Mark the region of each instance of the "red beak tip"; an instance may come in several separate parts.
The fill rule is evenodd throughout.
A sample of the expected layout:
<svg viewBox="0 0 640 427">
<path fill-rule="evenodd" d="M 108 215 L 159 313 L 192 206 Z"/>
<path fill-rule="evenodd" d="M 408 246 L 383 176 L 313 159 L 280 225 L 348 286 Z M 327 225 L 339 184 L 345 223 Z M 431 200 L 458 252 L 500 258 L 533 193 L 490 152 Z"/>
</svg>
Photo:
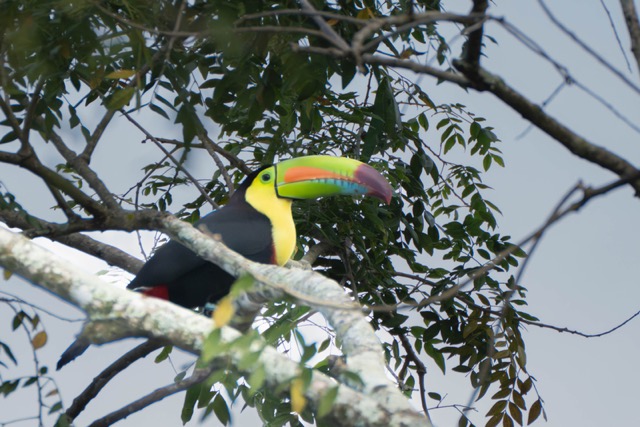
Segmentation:
<svg viewBox="0 0 640 427">
<path fill-rule="evenodd" d="M 369 188 L 368 195 L 379 198 L 387 204 L 390 204 L 393 193 L 393 189 L 387 180 L 374 168 L 368 165 L 364 164 L 356 169 L 355 176 L 357 180 L 365 185 Z"/>
</svg>

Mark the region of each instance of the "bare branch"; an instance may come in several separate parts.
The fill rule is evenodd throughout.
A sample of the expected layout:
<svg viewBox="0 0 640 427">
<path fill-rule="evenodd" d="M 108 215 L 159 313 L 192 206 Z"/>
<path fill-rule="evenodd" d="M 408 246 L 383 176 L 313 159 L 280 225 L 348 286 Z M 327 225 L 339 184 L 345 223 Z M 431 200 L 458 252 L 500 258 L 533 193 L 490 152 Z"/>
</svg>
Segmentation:
<svg viewBox="0 0 640 427">
<path fill-rule="evenodd" d="M 74 420 L 86 407 L 89 402 L 103 389 L 110 380 L 137 360 L 145 357 L 149 354 L 162 346 L 158 341 L 148 340 L 126 353 L 106 368 L 94 378 L 90 385 L 81 392 L 74 400 L 72 404 L 65 413 L 66 418 L 70 422 Z"/>
<path fill-rule="evenodd" d="M 209 154 L 211 156 L 223 177 L 229 191 L 229 196 L 231 196 L 235 190 L 234 187 L 233 181 L 215 149 L 215 143 L 210 139 L 206 133 L 202 132 L 198 136 L 204 147 Z"/>
<path fill-rule="evenodd" d="M 103 260 L 110 265 L 118 267 L 133 274 L 137 273 L 143 265 L 143 262 L 118 248 L 96 240 L 86 235 L 78 233 L 63 234 L 69 230 L 64 224 L 55 224 L 27 214 L 14 211 L 0 210 L 0 220 L 9 226 L 21 229 L 28 233 L 35 228 L 40 230 L 40 235 L 47 237 L 53 240 Z"/>
<path fill-rule="evenodd" d="M 70 181 L 60 175 L 42 164 L 36 154 L 32 151 L 25 154 L 21 151 L 17 154 L 4 152 L 0 152 L 0 162 L 16 165 L 30 171 L 43 180 L 46 184 L 56 188 L 66 194 L 90 213 L 96 217 L 104 217 L 106 213 L 104 207 L 99 203 L 84 193 Z"/>
<path fill-rule="evenodd" d="M 418 375 L 420 391 L 421 405 L 426 416 L 430 421 L 430 417 L 427 405 L 426 398 L 427 393 L 424 380 L 427 372 L 425 364 L 423 363 L 411 344 L 405 333 L 400 333 L 398 336 L 407 355 L 407 360 L 413 361 L 416 367 L 416 372 Z"/>
<path fill-rule="evenodd" d="M 91 423 L 88 427 L 107 427 L 112 425 L 118 421 L 166 397 L 184 390 L 205 380 L 211 374 L 212 368 L 198 369 L 188 378 L 183 380 L 157 389 L 143 398 L 137 400 L 110 414 Z"/>
<path fill-rule="evenodd" d="M 252 14 L 247 14 L 243 16 L 235 22 L 235 25 L 240 25 L 249 20 L 259 19 L 265 17 L 288 15 L 311 16 L 316 16 L 335 20 L 348 22 L 352 24 L 363 26 L 368 22 L 365 20 L 335 13 L 324 11 L 320 11 L 313 9 L 308 10 L 292 9 L 279 9 L 277 10 L 273 10 Z"/>
<path fill-rule="evenodd" d="M 211 140 L 212 144 L 212 149 L 223 157 L 230 162 L 230 164 L 237 168 L 246 175 L 250 174 L 252 171 L 246 164 L 243 160 L 226 150 L 220 147 L 218 143 L 214 143 Z M 166 144 L 170 144 L 174 145 L 178 147 L 184 147 L 185 143 L 176 140 L 161 138 L 156 139 L 161 142 Z M 190 144 L 189 147 L 192 148 L 207 149 L 203 144 Z"/>
<path fill-rule="evenodd" d="M 620 0 L 622 10 L 628 30 L 631 42 L 631 49 L 634 55 L 639 70 L 640 72 L 640 24 L 637 12 L 635 8 L 634 0 Z"/>
<path fill-rule="evenodd" d="M 472 31 L 468 33 L 468 37 L 466 42 L 463 47 L 463 56 L 467 62 L 475 66 L 479 65 L 482 51 L 483 39 L 483 26 L 480 20 L 480 25 Z M 474 0 L 471 14 L 485 15 L 488 6 L 488 0 Z M 466 28 L 469 29 L 469 24 Z"/>
<path fill-rule="evenodd" d="M 547 6 L 544 0 L 538 0 L 538 2 L 547 16 L 553 23 L 557 27 L 569 37 L 584 50 L 617 77 L 621 80 L 629 87 L 637 93 L 640 94 L 640 88 L 614 67 L 600 55 L 591 48 L 588 44 L 583 41 L 574 33 L 561 23 L 550 10 Z M 633 6 L 633 0 L 629 1 Z M 624 7 L 624 0 L 623 5 Z"/>
<path fill-rule="evenodd" d="M 37 83 L 33 91 L 32 97 L 27 110 L 23 124 L 22 131 L 25 138 L 28 139 L 36 109 L 38 103 L 40 99 L 40 94 L 44 86 L 45 80 L 44 78 L 40 78 Z"/>
<path fill-rule="evenodd" d="M 92 155 L 96 147 L 108 125 L 111 121 L 115 114 L 116 110 L 107 110 L 101 120 L 97 125 L 86 146 L 82 152 L 79 156 L 86 165 L 90 163 Z"/>
<path fill-rule="evenodd" d="M 637 175 L 638 169 L 625 159 L 603 147 L 594 144 L 576 134 L 551 116 L 547 114 L 537 105 L 533 103 L 520 93 L 508 85 L 500 78 L 481 68 L 477 70 L 471 70 L 468 64 L 463 61 L 455 61 L 454 65 L 464 73 L 470 78 L 475 78 L 476 88 L 480 90 L 486 90 L 492 93 L 528 120 L 564 146 L 577 156 L 596 164 L 619 175 L 636 190 L 636 195 L 640 196 L 640 179 L 636 178 L 630 181 L 626 177 Z"/>
<path fill-rule="evenodd" d="M 162 151 L 164 155 L 172 161 L 178 170 L 185 174 L 190 181 L 194 185 L 209 204 L 215 209 L 219 208 L 219 205 L 211 199 L 207 192 L 193 176 L 184 168 L 182 164 L 175 159 L 164 147 L 157 138 L 152 135 L 125 111 L 123 110 L 122 112 L 124 116 L 142 132 L 143 132 L 148 139 L 154 142 L 155 145 Z"/>
<path fill-rule="evenodd" d="M 79 157 L 74 151 L 68 148 L 60 136 L 56 133 L 52 131 L 48 135 L 50 140 L 69 165 L 82 176 L 106 206 L 111 210 L 117 211 L 121 209 L 113 195 L 108 189 L 104 183 L 92 169 L 88 165 L 83 158 Z"/>
<path fill-rule="evenodd" d="M 567 333 L 581 336 L 587 338 L 595 338 L 604 336 L 612 333 L 621 328 L 634 319 L 640 315 L 640 310 L 622 322 L 610 329 L 600 333 L 590 334 L 567 328 L 568 327 L 560 327 L 543 323 L 541 322 L 524 319 L 519 319 L 520 322 L 530 325 L 535 326 L 542 328 L 552 329 L 559 332 L 563 333 Z"/>
<path fill-rule="evenodd" d="M 325 21 L 323 17 L 317 14 L 317 11 L 311 4 L 308 0 L 299 0 L 302 10 L 309 13 L 313 13 L 310 16 L 315 23 L 320 29 L 324 37 L 336 47 L 341 50 L 345 51 L 349 51 L 349 46 L 347 42 L 335 32 L 335 30 Z"/>
</svg>

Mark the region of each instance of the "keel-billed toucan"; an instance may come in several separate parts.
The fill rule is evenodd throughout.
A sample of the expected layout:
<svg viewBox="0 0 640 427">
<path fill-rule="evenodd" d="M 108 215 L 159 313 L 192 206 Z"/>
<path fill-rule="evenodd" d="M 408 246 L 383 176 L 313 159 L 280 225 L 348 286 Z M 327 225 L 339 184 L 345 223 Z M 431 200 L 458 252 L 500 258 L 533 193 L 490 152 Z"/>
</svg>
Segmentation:
<svg viewBox="0 0 640 427">
<path fill-rule="evenodd" d="M 298 199 L 313 199 L 324 196 L 341 195 L 371 195 L 389 203 L 392 195 L 391 187 L 381 174 L 370 166 L 352 159 L 328 156 L 307 156 L 283 161 L 274 165 L 264 167 L 250 174 L 238 188 L 225 206 L 205 216 L 193 225 L 208 233 L 220 236 L 225 245 L 252 261 L 282 265 L 294 254 L 296 243 L 296 232 L 291 210 L 292 201 Z M 209 303 L 214 303 L 229 293 L 234 278 L 219 267 L 201 258 L 189 249 L 174 241 L 170 241 L 156 251 L 126 288 L 140 291 L 147 295 L 162 298 L 188 308 L 202 307 Z M 79 355 L 86 347 L 73 349 L 73 344 L 62 356 L 58 364 L 58 369 Z"/>
</svg>

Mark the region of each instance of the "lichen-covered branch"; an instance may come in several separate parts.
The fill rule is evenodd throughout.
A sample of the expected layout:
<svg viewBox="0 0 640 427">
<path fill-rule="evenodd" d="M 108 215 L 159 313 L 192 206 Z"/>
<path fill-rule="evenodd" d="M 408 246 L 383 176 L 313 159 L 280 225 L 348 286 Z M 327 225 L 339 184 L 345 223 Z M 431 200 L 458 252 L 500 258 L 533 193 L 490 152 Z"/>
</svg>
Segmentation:
<svg viewBox="0 0 640 427">
<path fill-rule="evenodd" d="M 86 311 L 91 320 L 92 339 L 98 343 L 131 336 L 144 336 L 166 341 L 191 352 L 199 352 L 213 325 L 208 318 L 159 299 L 149 298 L 106 284 L 96 277 L 78 270 L 19 234 L 0 229 L 0 265 L 7 269 L 28 279 Z M 380 349 L 372 330 L 368 331 L 362 326 L 367 322 L 362 319 L 362 325 L 350 325 L 348 318 L 358 312 L 334 310 L 330 317 L 344 343 L 344 352 L 351 360 L 350 370 L 362 362 L 364 368 L 356 371 L 364 381 L 365 389 L 361 392 L 337 383 L 332 379 L 317 372 L 313 373 L 312 382 L 304 394 L 312 404 L 317 404 L 327 391 L 338 385 L 338 394 L 331 412 L 327 417 L 338 426 L 347 423 L 370 426 L 410 426 L 427 424 L 425 419 L 411 408 L 408 402 L 399 392 L 395 396 L 390 390 L 394 387 L 384 378 L 377 378 L 377 363 L 384 360 L 381 352 L 377 355 L 370 354 Z M 196 249 L 202 255 L 227 259 L 223 264 L 227 269 L 239 272 L 241 267 L 239 258 L 219 243 L 204 237 L 200 232 L 172 217 L 165 217 L 160 221 L 169 232 Z M 257 342 L 251 348 L 226 355 L 232 364 L 237 364 L 247 352 L 261 348 L 260 361 L 266 368 L 266 385 L 274 389 L 287 383 L 298 374 L 299 365 L 271 348 Z M 270 266 L 263 266 L 245 261 L 248 271 L 265 284 L 273 285 L 270 281 L 290 278 L 303 277 L 311 288 L 322 284 L 320 279 L 305 271 L 298 272 Z M 240 333 L 225 326 L 221 331 L 221 340 L 228 343 L 238 338 Z M 248 367 L 241 373 L 249 374 L 252 368 Z M 404 399 L 404 404 L 400 404 L 399 399 Z M 286 288 L 281 282 L 278 287 Z M 326 291 L 327 284 L 320 292 Z"/>
<path fill-rule="evenodd" d="M 342 352 L 346 356 L 348 369 L 360 376 L 363 381 L 363 391 L 383 403 L 392 411 L 413 411 L 406 399 L 385 375 L 385 363 L 382 347 L 371 326 L 357 307 L 349 298 L 340 285 L 311 270 L 287 269 L 276 266 L 254 263 L 233 252 L 221 244 L 211 239 L 203 239 L 202 233 L 185 223 L 171 216 L 159 217 L 158 228 L 166 232 L 202 257 L 215 263 L 234 276 L 238 276 L 242 273 L 249 273 L 267 291 L 279 290 L 300 299 L 302 303 L 313 307 L 323 315 L 335 331 L 337 340 L 342 343 Z"/>
</svg>

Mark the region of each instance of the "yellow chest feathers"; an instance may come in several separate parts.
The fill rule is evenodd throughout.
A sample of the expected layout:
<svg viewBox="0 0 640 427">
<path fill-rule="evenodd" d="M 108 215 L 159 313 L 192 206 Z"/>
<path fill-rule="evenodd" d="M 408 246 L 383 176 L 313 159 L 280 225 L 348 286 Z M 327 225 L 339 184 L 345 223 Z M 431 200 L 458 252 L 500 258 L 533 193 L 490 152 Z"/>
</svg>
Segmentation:
<svg viewBox="0 0 640 427">
<path fill-rule="evenodd" d="M 274 183 L 262 182 L 257 179 L 247 188 L 245 197 L 248 203 L 252 205 L 256 210 L 269 218 L 272 226 L 272 237 L 275 250 L 275 260 L 278 265 L 284 265 L 290 258 L 293 254 L 296 247 L 296 231 L 291 210 L 292 200 L 277 197 L 273 184 Z"/>
</svg>

